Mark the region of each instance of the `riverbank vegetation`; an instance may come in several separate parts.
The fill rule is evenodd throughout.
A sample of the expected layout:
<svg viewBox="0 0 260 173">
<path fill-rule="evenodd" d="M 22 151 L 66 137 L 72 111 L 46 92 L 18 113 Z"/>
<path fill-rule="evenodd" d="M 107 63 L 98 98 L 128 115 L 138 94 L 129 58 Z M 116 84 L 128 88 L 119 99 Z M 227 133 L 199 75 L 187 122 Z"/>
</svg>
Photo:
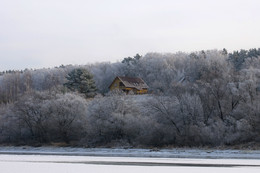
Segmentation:
<svg viewBox="0 0 260 173">
<path fill-rule="evenodd" d="M 90 147 L 111 145 L 156 147 L 173 146 L 206 146 L 235 145 L 251 142 L 260 143 L 260 49 L 241 50 L 230 53 L 224 50 L 212 50 L 189 53 L 180 52 L 173 54 L 149 53 L 144 56 L 137 55 L 133 57 L 124 58 L 122 62 L 110 63 L 100 63 L 77 66 L 70 65 L 44 69 L 2 72 L 0 78 L 0 143 L 23 144 L 62 142 L 70 144 Z M 120 91 L 110 92 L 108 87 L 116 76 L 141 77 L 149 85 L 149 95 L 138 95 L 126 94 Z M 72 85 L 78 82 L 77 78 L 81 79 L 79 85 Z"/>
</svg>

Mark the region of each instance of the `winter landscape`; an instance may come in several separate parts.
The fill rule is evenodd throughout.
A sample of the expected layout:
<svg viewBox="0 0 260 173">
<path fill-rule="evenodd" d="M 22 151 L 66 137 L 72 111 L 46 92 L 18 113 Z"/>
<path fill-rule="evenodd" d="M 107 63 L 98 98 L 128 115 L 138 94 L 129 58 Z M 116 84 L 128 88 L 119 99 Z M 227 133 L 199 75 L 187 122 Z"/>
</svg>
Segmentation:
<svg viewBox="0 0 260 173">
<path fill-rule="evenodd" d="M 0 172 L 8 173 L 53 172 L 57 173 L 74 172 L 164 172 L 259 172 L 260 168 L 260 26 L 260 0 L 220 0 L 215 2 L 206 0 L 162 0 L 109 0 L 47 0 L 43 1 L 29 0 L 0 0 Z"/>
<path fill-rule="evenodd" d="M 210 171 L 215 172 L 221 171 L 228 172 L 243 172 L 248 171 L 253 172 L 259 172 L 260 168 L 260 151 L 238 150 L 226 150 L 204 149 L 188 149 L 190 148 L 153 150 L 145 149 L 119 149 L 97 148 L 85 148 L 58 147 L 60 148 L 52 147 L 0 147 L 0 161 L 1 169 L 8 173 L 31 172 L 54 172 L 58 173 L 67 172 L 101 172 L 140 172 L 144 171 L 155 172 L 166 172 L 166 173 L 175 171 L 180 172 L 206 172 Z"/>
<path fill-rule="evenodd" d="M 45 145 L 95 147 L 191 147 L 209 146 L 213 147 L 224 146 L 238 148 L 245 148 L 258 149 L 260 137 L 259 94 L 260 79 L 259 75 L 260 59 L 260 49 L 251 49 L 228 53 L 224 50 L 212 50 L 192 53 L 162 54 L 156 53 L 148 54 L 143 57 L 139 55 L 123 59 L 122 62 L 112 63 L 101 63 L 82 66 L 63 66 L 51 69 L 26 70 L 22 71 L 5 71 L 0 77 L 0 90 L 1 108 L 0 127 L 1 131 L 0 142 L 5 144 L 41 146 Z M 148 94 L 136 94 L 140 92 L 148 88 Z M 139 90 L 134 84 L 146 87 Z"/>
</svg>

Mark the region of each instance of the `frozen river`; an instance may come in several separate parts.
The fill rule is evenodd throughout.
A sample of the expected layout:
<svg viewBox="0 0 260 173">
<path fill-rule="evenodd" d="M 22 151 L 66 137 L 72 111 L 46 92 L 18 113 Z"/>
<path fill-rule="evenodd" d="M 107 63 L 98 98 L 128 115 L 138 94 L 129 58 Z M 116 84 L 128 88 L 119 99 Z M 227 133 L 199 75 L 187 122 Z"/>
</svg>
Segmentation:
<svg viewBox="0 0 260 173">
<path fill-rule="evenodd" d="M 132 157 L 118 157 L 84 156 L 44 155 L 30 155 L 18 154 L 20 155 L 12 154 L 0 154 L 0 172 L 3 173 L 70 173 L 137 173 L 170 173 L 175 172 L 179 173 L 183 172 L 202 173 L 206 172 L 211 173 L 217 172 L 222 173 L 226 172 L 231 173 L 240 173 L 244 172 L 253 173 L 260 173 L 260 159 L 202 159 L 180 158 L 154 158 Z"/>
</svg>

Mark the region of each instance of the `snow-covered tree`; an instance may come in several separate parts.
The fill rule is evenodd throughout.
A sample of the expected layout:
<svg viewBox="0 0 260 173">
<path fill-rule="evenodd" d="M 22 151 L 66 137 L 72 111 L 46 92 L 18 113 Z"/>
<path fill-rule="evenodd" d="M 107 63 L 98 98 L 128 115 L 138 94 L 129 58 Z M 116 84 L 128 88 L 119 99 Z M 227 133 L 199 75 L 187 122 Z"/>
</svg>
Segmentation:
<svg viewBox="0 0 260 173">
<path fill-rule="evenodd" d="M 76 91 L 83 94 L 87 97 L 92 96 L 94 96 L 96 91 L 95 81 L 93 79 L 93 75 L 86 69 L 80 68 L 78 68 L 71 71 L 66 78 L 68 82 L 64 83 L 64 87 L 65 86 L 72 91 Z"/>
</svg>

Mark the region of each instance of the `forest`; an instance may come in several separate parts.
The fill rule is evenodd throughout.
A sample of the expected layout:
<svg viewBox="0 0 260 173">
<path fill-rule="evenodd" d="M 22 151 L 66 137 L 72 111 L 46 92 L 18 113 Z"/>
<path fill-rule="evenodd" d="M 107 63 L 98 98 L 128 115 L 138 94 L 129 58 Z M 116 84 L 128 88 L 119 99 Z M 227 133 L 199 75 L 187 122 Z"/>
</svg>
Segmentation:
<svg viewBox="0 0 260 173">
<path fill-rule="evenodd" d="M 0 73 L 0 144 L 23 145 L 36 145 L 62 143 L 73 146 L 96 147 L 100 146 L 111 147 L 125 146 L 134 147 L 151 147 L 186 146 L 190 147 L 201 146 L 230 146 L 248 143 L 260 143 L 260 48 L 236 51 L 229 53 L 226 49 L 220 50 L 207 50 L 189 53 L 182 52 L 172 53 L 148 53 L 142 56 L 138 54 L 132 57 L 126 57 L 120 62 L 112 63 L 108 62 L 82 65 L 63 65 L 54 68 L 15 70 L 4 71 Z M 121 91 L 109 91 L 108 87 L 116 76 L 141 77 L 149 87 L 148 94 L 142 95 L 126 94 Z"/>
</svg>

